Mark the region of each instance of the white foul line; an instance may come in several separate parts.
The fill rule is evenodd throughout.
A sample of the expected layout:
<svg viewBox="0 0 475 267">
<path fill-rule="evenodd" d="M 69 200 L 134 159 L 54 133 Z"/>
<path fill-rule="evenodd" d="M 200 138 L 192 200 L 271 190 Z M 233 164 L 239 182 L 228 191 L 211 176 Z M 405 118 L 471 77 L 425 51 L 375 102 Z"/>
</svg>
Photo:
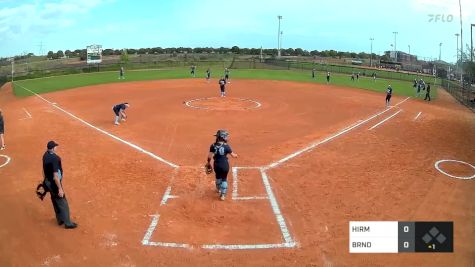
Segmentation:
<svg viewBox="0 0 475 267">
<path fill-rule="evenodd" d="M 173 168 L 178 168 L 179 166 L 168 161 L 136 145 L 122 139 L 112 134 L 93 125 L 80 118 L 58 106 L 56 103 L 53 103 L 34 92 L 18 84 L 17 85 L 33 94 L 41 99 L 46 102 L 50 104 L 57 109 L 65 113 L 73 118 L 94 129 L 110 137 L 131 147 L 157 160 L 168 165 Z"/>
<path fill-rule="evenodd" d="M 399 110 L 399 111 L 395 113 L 381 121 L 370 128 L 367 130 L 372 130 L 385 122 L 399 114 L 402 110 Z"/>
<path fill-rule="evenodd" d="M 414 117 L 414 121 L 418 119 L 422 112 L 419 112 L 415 118 Z"/>
<path fill-rule="evenodd" d="M 27 115 L 30 120 L 32 117 L 30 113 L 24 108 L 23 109 L 24 111 Z"/>
<path fill-rule="evenodd" d="M 321 141 L 312 144 L 304 148 L 285 157 L 275 162 L 268 165 L 268 166 L 264 167 L 265 170 L 269 169 L 274 168 L 281 164 L 306 152 L 318 146 L 334 139 L 360 126 L 361 125 L 365 124 L 369 121 L 382 114 L 403 103 L 409 99 L 411 97 L 407 97 L 407 98 L 393 106 L 384 110 L 384 111 L 378 113 L 368 118 L 357 123 L 352 126 L 345 129 L 329 137 L 328 137 Z"/>
</svg>

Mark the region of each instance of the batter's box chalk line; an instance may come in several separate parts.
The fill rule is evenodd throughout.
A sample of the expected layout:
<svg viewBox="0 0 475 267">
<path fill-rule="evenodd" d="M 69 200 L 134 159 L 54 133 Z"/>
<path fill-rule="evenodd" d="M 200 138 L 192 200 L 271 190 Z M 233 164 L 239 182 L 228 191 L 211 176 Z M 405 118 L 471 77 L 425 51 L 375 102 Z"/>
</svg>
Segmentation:
<svg viewBox="0 0 475 267">
<path fill-rule="evenodd" d="M 247 244 L 203 244 L 198 246 L 199 248 L 213 250 L 241 250 L 264 249 L 293 248 L 297 246 L 297 244 L 293 239 L 288 229 L 284 218 L 282 214 L 278 203 L 275 197 L 267 175 L 263 169 L 259 167 L 233 167 L 232 169 L 234 181 L 233 182 L 233 200 L 264 200 L 269 201 L 274 215 L 281 232 L 283 243 Z M 261 175 L 263 184 L 265 188 L 267 196 L 238 197 L 237 184 L 238 184 L 237 175 L 239 169 L 253 169 L 259 171 Z M 160 216 L 159 214 L 150 215 L 152 220 L 146 232 L 142 241 L 142 245 L 147 246 L 151 246 L 172 248 L 191 249 L 195 247 L 191 244 L 183 243 L 169 242 L 151 241 L 152 236 L 158 226 Z M 171 186 L 168 186 L 162 199 L 161 206 L 166 204 L 166 200 L 170 198 Z"/>
</svg>

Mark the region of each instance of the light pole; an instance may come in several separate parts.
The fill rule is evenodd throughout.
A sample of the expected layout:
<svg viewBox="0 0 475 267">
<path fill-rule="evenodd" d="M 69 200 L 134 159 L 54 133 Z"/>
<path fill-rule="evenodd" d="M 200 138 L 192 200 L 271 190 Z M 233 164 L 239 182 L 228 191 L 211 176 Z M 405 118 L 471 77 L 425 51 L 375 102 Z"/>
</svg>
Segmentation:
<svg viewBox="0 0 475 267">
<path fill-rule="evenodd" d="M 457 38 L 457 48 L 456 53 L 457 51 L 456 56 L 456 70 L 458 70 L 459 53 L 459 49 L 458 44 L 459 46 L 458 37 L 461 35 L 457 33 L 455 35 Z"/>
<path fill-rule="evenodd" d="M 475 24 L 471 24 L 471 60 L 473 63 L 473 50 L 474 52 L 473 45 L 473 27 L 475 27 Z"/>
<path fill-rule="evenodd" d="M 395 60 L 397 63 L 397 46 L 396 48 L 397 42 L 396 42 L 397 40 L 396 39 L 398 32 L 394 31 L 396 32 L 393 32 L 394 36 L 394 46 Z"/>
<path fill-rule="evenodd" d="M 439 61 L 441 61 L 441 48 L 443 43 L 441 42 L 439 45 Z"/>
<path fill-rule="evenodd" d="M 411 47 L 412 46 L 408 45 L 409 56 L 411 53 Z"/>
<path fill-rule="evenodd" d="M 373 52 L 372 51 L 374 38 L 370 38 L 371 45 L 370 46 L 370 67 L 372 67 L 372 56 Z"/>
<path fill-rule="evenodd" d="M 460 61 L 462 65 L 461 76 L 460 75 L 462 84 L 463 82 L 463 48 L 463 40 L 462 23 L 462 15 L 461 0 L 459 0 L 459 4 L 460 20 L 460 46 L 461 44 L 460 51 L 461 54 L 460 59 L 461 59 Z"/>
<path fill-rule="evenodd" d="M 283 16 L 279 15 L 277 16 L 278 20 L 278 48 L 277 46 L 278 52 L 278 58 L 282 57 L 281 56 L 280 46 L 281 36 L 281 31 L 280 29 L 282 17 Z"/>
<path fill-rule="evenodd" d="M 11 81 L 13 85 L 14 79 L 14 57 L 12 57 L 7 60 L 11 62 Z"/>
<path fill-rule="evenodd" d="M 280 54 L 283 46 L 282 42 L 283 32 L 284 31 L 280 31 L 280 48 L 279 50 Z"/>
</svg>

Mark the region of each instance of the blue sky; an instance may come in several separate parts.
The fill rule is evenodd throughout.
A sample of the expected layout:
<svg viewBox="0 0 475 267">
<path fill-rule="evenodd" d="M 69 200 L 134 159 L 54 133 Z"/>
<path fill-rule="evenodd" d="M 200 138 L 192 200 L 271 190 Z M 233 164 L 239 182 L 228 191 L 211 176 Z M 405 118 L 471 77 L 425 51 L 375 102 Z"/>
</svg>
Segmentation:
<svg viewBox="0 0 475 267">
<path fill-rule="evenodd" d="M 380 53 L 391 48 L 394 38 L 393 32 L 397 31 L 397 49 L 408 52 L 411 45 L 411 53 L 423 58 L 439 56 L 439 43 L 442 43 L 442 59 L 451 62 L 455 62 L 456 48 L 455 33 L 460 32 L 458 0 L 357 0 L 300 0 L 286 1 L 278 0 L 268 1 L 246 0 L 235 1 L 211 0 L 190 1 L 178 0 L 133 1 L 119 0 L 67 0 L 45 1 L 0 0 L 0 58 L 27 52 L 39 53 L 39 43 L 43 43 L 45 52 L 50 51 L 84 48 L 91 44 L 101 44 L 106 48 L 172 47 L 177 46 L 191 47 L 220 46 L 258 47 L 273 48 L 277 46 L 277 15 L 282 15 L 283 48 L 291 47 L 312 50 L 332 49 L 345 51 L 370 52 L 370 37 L 374 37 L 373 52 Z M 470 23 L 475 23 L 475 0 L 462 0 L 464 27 L 464 43 L 470 43 Z M 446 20 L 452 16 L 452 21 L 429 21 L 431 14 L 445 16 Z"/>
</svg>

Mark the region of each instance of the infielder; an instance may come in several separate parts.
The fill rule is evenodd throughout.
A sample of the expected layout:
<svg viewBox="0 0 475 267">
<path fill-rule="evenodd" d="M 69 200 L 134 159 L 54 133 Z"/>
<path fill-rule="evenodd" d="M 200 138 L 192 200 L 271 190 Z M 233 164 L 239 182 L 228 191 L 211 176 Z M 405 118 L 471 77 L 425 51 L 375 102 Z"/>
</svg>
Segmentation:
<svg viewBox="0 0 475 267">
<path fill-rule="evenodd" d="M 386 107 L 389 107 L 390 103 L 390 100 L 392 96 L 392 92 L 393 90 L 391 86 L 392 85 L 389 85 L 386 92 L 387 92 L 386 99 Z"/>
<path fill-rule="evenodd" d="M 227 143 L 229 134 L 226 130 L 218 130 L 216 134 L 216 140 L 210 147 L 206 165 L 205 166 L 207 174 L 211 173 L 214 167 L 216 178 L 215 185 L 216 183 L 216 189 L 219 195 L 221 200 L 225 200 L 226 195 L 227 191 L 227 176 L 229 172 L 229 164 L 227 156 L 228 154 L 235 158 L 239 156 L 233 152 L 231 148 Z M 212 169 L 210 161 L 213 157 L 213 167 Z"/>
<path fill-rule="evenodd" d="M 112 108 L 115 115 L 115 125 L 120 125 L 119 120 L 121 121 L 125 121 L 127 117 L 125 110 L 127 108 L 130 106 L 129 103 L 125 102 L 125 103 L 118 104 L 114 106 Z"/>
<path fill-rule="evenodd" d="M 219 96 L 224 97 L 226 96 L 225 85 L 226 87 L 226 82 L 225 78 L 222 78 L 221 76 L 221 78 L 218 83 L 219 83 L 220 87 L 220 91 L 221 95 Z"/>
</svg>

